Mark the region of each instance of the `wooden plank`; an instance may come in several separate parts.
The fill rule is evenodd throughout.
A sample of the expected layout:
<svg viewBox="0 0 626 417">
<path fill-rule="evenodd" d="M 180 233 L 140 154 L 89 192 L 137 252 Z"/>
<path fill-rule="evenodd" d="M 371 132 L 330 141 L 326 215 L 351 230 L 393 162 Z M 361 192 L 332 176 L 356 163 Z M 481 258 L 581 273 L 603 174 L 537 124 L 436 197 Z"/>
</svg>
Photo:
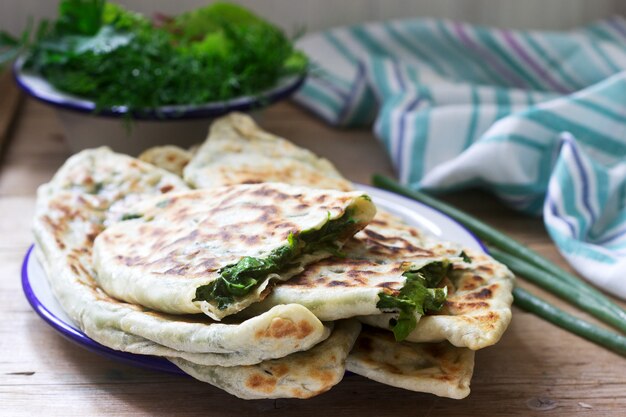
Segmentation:
<svg viewBox="0 0 626 417">
<path fill-rule="evenodd" d="M 4 70 L 0 75 L 0 154 L 2 153 L 3 149 L 6 145 L 12 125 L 21 103 L 22 94 L 18 87 L 15 84 L 10 70 Z"/>
<path fill-rule="evenodd" d="M 514 309 L 513 322 L 499 344 L 477 352 L 471 395 L 467 399 L 456 401 L 402 390 L 382 385 L 358 376 L 348 376 L 330 392 L 310 400 L 242 401 L 210 386 L 191 379 L 134 368 L 92 353 L 62 338 L 35 314 L 21 294 L 19 275 L 22 257 L 31 240 L 30 227 L 36 186 L 48 179 L 69 154 L 60 138 L 60 128 L 51 110 L 38 103 L 27 101 L 23 113 L 15 127 L 13 140 L 0 175 L 0 319 L 0 416 L 198 416 L 255 416 L 261 413 L 283 416 L 318 416 L 323 413 L 340 416 L 526 416 L 541 415 L 562 417 L 583 414 L 594 416 L 622 416 L 626 407 L 626 360 L 518 309 Z M 314 150 L 332 161 L 351 179 L 366 183 L 372 172 L 391 173 L 391 167 L 383 150 L 367 130 L 342 131 L 329 128 L 293 106 L 282 104 L 267 111 L 262 120 L 264 126 Z M 446 200 L 501 229 L 562 266 L 567 267 L 549 239 L 540 220 L 515 213 L 484 192 L 468 191 L 447 196 Z M 575 311 L 557 299 L 521 281 L 522 285 L 553 301 L 559 307 Z M 550 410 L 537 411 L 540 404 L 545 408 L 556 407 Z M 587 314 L 575 313 L 588 320 Z"/>
</svg>

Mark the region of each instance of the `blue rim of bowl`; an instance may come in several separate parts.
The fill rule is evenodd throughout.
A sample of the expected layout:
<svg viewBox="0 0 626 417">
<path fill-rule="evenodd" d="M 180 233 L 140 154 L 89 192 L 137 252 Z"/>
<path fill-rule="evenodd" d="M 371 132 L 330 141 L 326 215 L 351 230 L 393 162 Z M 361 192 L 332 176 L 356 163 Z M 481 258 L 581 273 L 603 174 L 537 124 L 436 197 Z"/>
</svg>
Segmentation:
<svg viewBox="0 0 626 417">
<path fill-rule="evenodd" d="M 64 337 L 69 340 L 91 351 L 112 359 L 128 364 L 148 369 L 180 375 L 188 375 L 173 364 L 165 359 L 156 356 L 135 354 L 114 350 L 98 343 L 85 334 L 51 312 L 37 297 L 32 289 L 28 273 L 28 263 L 34 249 L 34 243 L 28 248 L 23 261 L 21 271 L 21 279 L 24 295 L 35 312 L 48 324 Z M 441 215 L 457 225 L 473 238 L 486 254 L 488 252 L 487 248 L 479 238 L 465 226 L 446 214 L 432 207 L 399 194 L 375 187 L 366 186 L 363 188 L 373 188 L 385 195 L 400 197 Z M 358 187 L 362 185 L 358 184 L 354 185 Z"/>
<path fill-rule="evenodd" d="M 215 118 L 234 111 L 248 111 L 262 108 L 287 98 L 297 91 L 304 84 L 308 74 L 303 74 L 286 77 L 280 80 L 276 86 L 260 93 L 256 96 L 247 96 L 237 97 L 229 100 L 195 105 L 183 105 L 163 106 L 156 109 L 149 109 L 130 112 L 133 120 L 156 121 L 173 121 L 203 118 Z M 120 118 L 127 117 L 130 113 L 124 106 L 102 109 L 96 112 L 94 103 L 88 100 L 67 94 L 50 87 L 58 97 L 43 95 L 28 84 L 23 77 L 24 73 L 21 68 L 26 58 L 20 56 L 13 65 L 13 76 L 18 86 L 28 95 L 42 102 L 62 109 L 101 117 Z M 38 78 L 47 83 L 43 78 L 34 74 L 27 74 Z"/>
<path fill-rule="evenodd" d="M 73 342 L 91 351 L 117 361 L 123 362 L 127 364 L 164 372 L 182 375 L 188 375 L 173 364 L 165 359 L 154 356 L 135 354 L 114 350 L 103 345 L 95 341 L 85 334 L 51 312 L 36 296 L 31 286 L 28 271 L 28 267 L 29 259 L 33 252 L 34 248 L 34 244 L 29 247 L 22 263 L 21 276 L 22 289 L 26 298 L 33 309 L 44 321 L 69 341 Z"/>
</svg>

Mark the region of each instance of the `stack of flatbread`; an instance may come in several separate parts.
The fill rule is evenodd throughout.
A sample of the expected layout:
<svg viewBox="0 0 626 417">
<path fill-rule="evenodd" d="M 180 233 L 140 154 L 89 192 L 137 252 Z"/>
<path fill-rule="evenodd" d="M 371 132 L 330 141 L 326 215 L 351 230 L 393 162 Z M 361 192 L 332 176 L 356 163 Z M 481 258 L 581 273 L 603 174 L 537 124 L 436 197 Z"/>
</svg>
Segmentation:
<svg viewBox="0 0 626 417">
<path fill-rule="evenodd" d="M 330 162 L 258 128 L 247 115 L 232 114 L 214 122 L 207 141 L 193 152 L 171 146 L 149 149 L 137 159 L 102 148 L 84 151 L 70 158 L 48 183 L 39 187 L 34 227 L 36 254 L 62 307 L 84 332 L 99 343 L 121 351 L 165 357 L 189 374 L 241 398 L 308 398 L 327 391 L 342 379 L 346 370 L 389 385 L 456 399 L 468 396 L 475 350 L 497 343 L 509 323 L 513 276 L 505 267 L 484 254 L 435 239 L 374 206 L 371 198 L 343 178 Z"/>
</svg>

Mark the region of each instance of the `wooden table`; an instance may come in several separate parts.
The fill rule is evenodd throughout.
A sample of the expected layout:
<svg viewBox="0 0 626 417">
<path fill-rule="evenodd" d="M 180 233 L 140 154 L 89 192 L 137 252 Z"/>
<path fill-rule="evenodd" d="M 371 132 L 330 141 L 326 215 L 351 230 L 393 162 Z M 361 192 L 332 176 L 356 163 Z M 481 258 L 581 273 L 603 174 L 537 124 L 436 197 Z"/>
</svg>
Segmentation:
<svg viewBox="0 0 626 417">
<path fill-rule="evenodd" d="M 232 415 L 331 416 L 506 416 L 521 415 L 570 416 L 580 414 L 592 416 L 626 416 L 626 360 L 549 324 L 530 314 L 515 308 L 513 322 L 499 344 L 477 352 L 471 396 L 459 401 L 387 387 L 358 376 L 349 376 L 329 392 L 311 400 L 242 401 L 210 386 L 191 379 L 139 369 L 100 357 L 62 338 L 31 310 L 20 289 L 20 264 L 27 248 L 32 242 L 30 227 L 37 186 L 48 179 L 70 154 L 64 143 L 60 126 L 50 108 L 28 100 L 23 107 L 1 166 L 0 179 L 0 416 L 169 416 Z M 266 111 L 261 120 L 265 128 L 331 159 L 348 178 L 366 184 L 373 172 L 392 173 L 386 154 L 368 130 L 334 130 L 293 105 L 281 104 Z M 566 266 L 551 243 L 539 219 L 525 217 L 507 209 L 490 196 L 477 190 L 447 196 L 449 201 L 503 230 L 561 265 Z"/>
</svg>

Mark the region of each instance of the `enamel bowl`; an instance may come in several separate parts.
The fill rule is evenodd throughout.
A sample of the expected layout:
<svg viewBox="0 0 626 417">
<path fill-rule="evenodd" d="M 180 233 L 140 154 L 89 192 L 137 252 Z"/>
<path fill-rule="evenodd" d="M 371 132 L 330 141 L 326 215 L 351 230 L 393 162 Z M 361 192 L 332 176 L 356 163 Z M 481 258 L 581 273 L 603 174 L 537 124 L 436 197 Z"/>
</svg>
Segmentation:
<svg viewBox="0 0 626 417">
<path fill-rule="evenodd" d="M 28 95 L 55 108 L 64 129 L 67 142 L 73 152 L 105 145 L 118 152 L 135 155 L 152 146 L 171 144 L 185 148 L 205 140 L 211 121 L 216 118 L 232 111 L 254 111 L 289 97 L 303 84 L 306 75 L 287 77 L 279 81 L 277 85 L 255 96 L 244 96 L 225 101 L 208 103 L 200 105 L 188 105 L 165 106 L 132 113 L 132 121 L 128 121 L 128 109 L 123 106 L 99 110 L 96 114 L 94 102 L 65 93 L 56 89 L 40 76 L 23 70 L 24 58 L 17 60 L 14 66 L 14 76 L 18 85 Z"/>
</svg>

